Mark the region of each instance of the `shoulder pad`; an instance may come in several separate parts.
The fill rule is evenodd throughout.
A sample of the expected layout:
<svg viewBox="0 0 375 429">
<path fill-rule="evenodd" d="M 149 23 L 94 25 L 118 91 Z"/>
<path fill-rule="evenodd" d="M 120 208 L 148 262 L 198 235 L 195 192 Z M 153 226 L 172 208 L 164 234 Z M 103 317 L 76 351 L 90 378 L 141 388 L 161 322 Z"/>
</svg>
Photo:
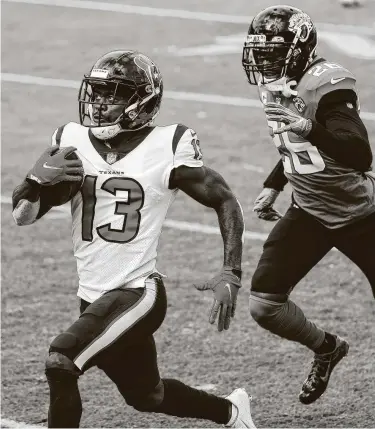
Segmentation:
<svg viewBox="0 0 375 429">
<path fill-rule="evenodd" d="M 63 134 L 65 135 L 64 136 L 72 131 L 74 132 L 79 128 L 83 127 L 83 126 L 77 123 L 73 122 L 70 122 L 57 128 L 54 132 L 51 138 L 51 145 L 65 146 L 64 145 L 62 141 Z"/>
<path fill-rule="evenodd" d="M 341 89 L 353 89 L 356 80 L 354 76 L 350 71 L 338 64 L 327 62 L 329 61 L 322 61 L 309 68 L 305 73 L 300 82 L 300 86 L 305 87 L 308 91 L 315 90 L 321 87 L 328 84 L 332 85 L 332 90 Z"/>
<path fill-rule="evenodd" d="M 314 100 L 317 104 L 324 95 L 337 90 L 350 90 L 357 93 L 355 84 L 356 80 L 353 74 L 348 70 L 338 64 L 331 63 L 327 61 L 321 61 L 308 69 L 298 84 L 298 92 L 301 94 L 310 94 L 307 98 Z"/>
</svg>

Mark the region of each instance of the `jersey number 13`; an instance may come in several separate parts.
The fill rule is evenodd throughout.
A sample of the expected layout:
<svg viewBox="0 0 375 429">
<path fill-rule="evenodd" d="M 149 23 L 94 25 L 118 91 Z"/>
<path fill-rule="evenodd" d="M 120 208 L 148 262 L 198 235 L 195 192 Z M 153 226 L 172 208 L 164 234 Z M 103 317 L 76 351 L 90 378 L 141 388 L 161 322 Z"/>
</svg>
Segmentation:
<svg viewBox="0 0 375 429">
<path fill-rule="evenodd" d="M 127 192 L 128 196 L 127 201 L 119 200 L 115 202 L 114 214 L 121 215 L 124 217 L 122 229 L 115 229 L 111 227 L 111 223 L 104 224 L 96 228 L 98 235 L 105 241 L 117 243 L 127 243 L 133 240 L 138 234 L 141 219 L 141 215 L 140 211 L 144 203 L 144 191 L 140 184 L 134 179 L 123 177 L 111 177 L 102 184 L 101 189 L 116 196 L 119 191 Z M 97 176 L 87 175 L 82 186 L 81 191 L 83 203 L 82 208 L 82 241 L 93 241 L 93 225 L 97 198 L 96 197 L 96 186 Z"/>
</svg>

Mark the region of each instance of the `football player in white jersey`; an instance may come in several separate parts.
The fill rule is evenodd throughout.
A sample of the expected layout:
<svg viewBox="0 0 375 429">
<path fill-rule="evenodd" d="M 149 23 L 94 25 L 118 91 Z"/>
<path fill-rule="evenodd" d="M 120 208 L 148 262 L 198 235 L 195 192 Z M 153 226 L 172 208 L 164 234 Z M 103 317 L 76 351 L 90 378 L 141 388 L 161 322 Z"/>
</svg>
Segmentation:
<svg viewBox="0 0 375 429">
<path fill-rule="evenodd" d="M 279 220 L 266 241 L 256 270 L 253 275 L 250 303 L 251 314 L 259 325 L 275 334 L 306 346 L 315 353 L 313 364 L 299 394 L 299 400 L 305 404 L 312 404 L 325 392 L 333 369 L 348 352 L 349 345 L 347 341 L 322 329 L 306 317 L 302 310 L 290 299 L 290 295 L 299 281 L 334 247 L 351 259 L 367 277 L 375 297 L 375 177 L 370 171 L 373 157 L 367 131 L 359 115 L 359 102 L 353 74 L 340 65 L 326 60 L 317 54 L 317 31 L 311 18 L 301 10 L 288 5 L 277 5 L 266 8 L 257 14 L 250 25 L 244 46 L 242 64 L 250 84 L 257 85 L 271 136 L 281 159 L 264 183 L 264 189 L 255 201 L 254 210 L 261 219 Z M 292 204 L 282 218 L 273 208 L 273 203 L 288 181 L 292 189 Z"/>
<path fill-rule="evenodd" d="M 159 68 L 146 56 L 136 51 L 112 51 L 101 57 L 83 79 L 79 94 L 80 124 L 71 122 L 57 129 L 52 138 L 52 146 L 48 148 L 13 193 L 13 216 L 18 225 L 31 225 L 54 205 L 71 200 L 73 246 L 77 264 L 81 315 L 71 326 L 52 341 L 46 363 L 46 374 L 50 389 L 48 427 L 79 427 L 82 409 L 77 380 L 89 367 L 98 366 L 116 384 L 126 403 L 141 411 L 204 419 L 231 427 L 254 427 L 250 411 L 250 398 L 244 389 L 237 389 L 225 398 L 192 388 L 179 381 L 160 377 L 153 334 L 164 320 L 167 304 L 163 279 L 156 269 L 157 244 L 167 212 L 179 188 L 206 207 L 212 207 L 217 213 L 224 244 L 223 268 L 213 279 L 196 287 L 200 290 L 211 289 L 215 296 L 209 319 L 212 324 L 218 319 L 218 330 L 228 329 L 235 310 L 237 296 L 241 283 L 241 261 L 244 224 L 241 207 L 225 181 L 216 171 L 204 166 L 199 142 L 195 131 L 183 125 L 151 126 L 159 110 L 164 88 Z"/>
</svg>

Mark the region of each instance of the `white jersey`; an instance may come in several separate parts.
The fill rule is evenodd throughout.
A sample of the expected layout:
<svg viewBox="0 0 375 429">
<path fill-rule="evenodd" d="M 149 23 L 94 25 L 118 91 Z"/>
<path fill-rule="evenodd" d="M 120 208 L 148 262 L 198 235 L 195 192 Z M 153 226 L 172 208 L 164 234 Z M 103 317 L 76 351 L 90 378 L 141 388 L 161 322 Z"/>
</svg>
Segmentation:
<svg viewBox="0 0 375 429">
<path fill-rule="evenodd" d="M 61 147 L 72 146 L 77 148 L 76 152 L 82 161 L 84 170 L 84 180 L 81 190 L 71 201 L 73 249 L 76 260 L 79 279 L 78 296 L 91 303 L 107 291 L 121 287 L 138 287 L 138 281 L 156 270 L 157 247 L 163 224 L 169 207 L 176 195 L 177 190 L 169 189 L 170 172 L 178 166 L 201 167 L 203 163 L 196 132 L 184 126 L 176 124 L 164 127 L 155 127 L 137 147 L 120 160 L 111 164 L 106 162 L 96 150 L 91 142 L 88 128 L 75 123 L 69 123 L 60 131 L 62 127 L 55 132 L 52 138 L 52 143 L 56 143 L 56 134 Z"/>
</svg>

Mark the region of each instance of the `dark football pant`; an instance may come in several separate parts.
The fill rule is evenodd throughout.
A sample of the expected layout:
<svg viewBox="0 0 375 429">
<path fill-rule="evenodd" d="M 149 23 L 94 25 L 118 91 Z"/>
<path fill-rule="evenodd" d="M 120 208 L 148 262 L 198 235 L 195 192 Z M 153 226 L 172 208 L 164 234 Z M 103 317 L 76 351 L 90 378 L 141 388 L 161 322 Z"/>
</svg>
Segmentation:
<svg viewBox="0 0 375 429">
<path fill-rule="evenodd" d="M 166 294 L 163 282 L 159 275 L 151 275 L 145 282 L 145 288 L 129 289 L 118 289 L 107 292 L 91 304 L 81 300 L 81 316 L 66 331 L 54 339 L 50 347 L 50 355 L 58 353 L 66 357 L 83 372 L 94 365 L 102 369 L 115 384 L 127 403 L 140 411 L 162 413 L 180 417 L 188 417 L 205 419 L 220 423 L 227 423 L 230 417 L 231 403 L 226 399 L 192 388 L 177 380 L 171 379 L 160 379 L 157 361 L 157 354 L 153 334 L 161 325 L 166 313 L 167 303 Z M 82 411 L 82 406 L 77 384 L 77 377 L 60 373 L 58 360 L 56 370 L 50 368 L 46 372 L 50 387 L 49 427 L 78 427 Z"/>
<path fill-rule="evenodd" d="M 301 209 L 292 205 L 281 220 L 274 227 L 264 245 L 262 254 L 252 280 L 252 291 L 271 294 L 289 294 L 300 280 L 334 247 L 338 249 L 359 267 L 368 279 L 375 298 L 375 213 L 365 218 L 338 229 L 327 229 L 312 216 Z"/>
<path fill-rule="evenodd" d="M 81 299 L 81 316 L 64 333 L 55 338 L 50 347 L 50 352 L 58 352 L 68 357 L 83 372 L 93 366 L 97 366 L 105 372 L 110 379 L 114 381 L 121 393 L 136 391 L 149 390 L 153 388 L 159 383 L 160 379 L 157 363 L 157 356 L 153 334 L 160 326 L 165 317 L 167 304 L 165 290 L 161 277 L 147 278 L 145 288 L 127 289 L 118 289 L 109 291 L 91 304 Z"/>
</svg>

